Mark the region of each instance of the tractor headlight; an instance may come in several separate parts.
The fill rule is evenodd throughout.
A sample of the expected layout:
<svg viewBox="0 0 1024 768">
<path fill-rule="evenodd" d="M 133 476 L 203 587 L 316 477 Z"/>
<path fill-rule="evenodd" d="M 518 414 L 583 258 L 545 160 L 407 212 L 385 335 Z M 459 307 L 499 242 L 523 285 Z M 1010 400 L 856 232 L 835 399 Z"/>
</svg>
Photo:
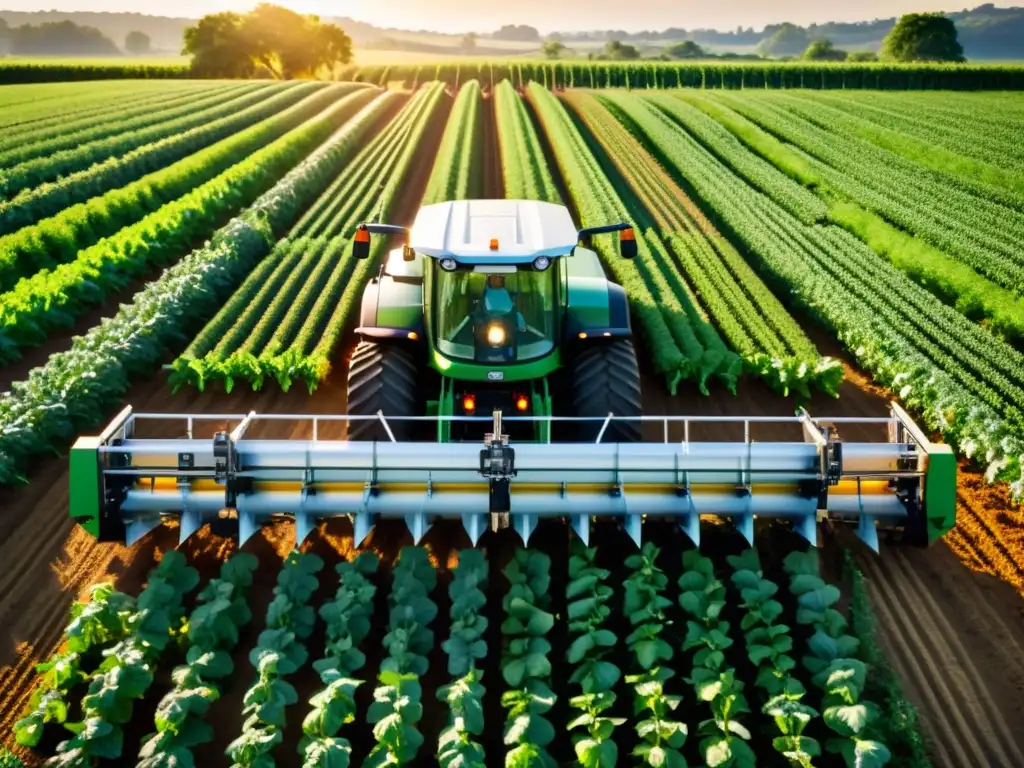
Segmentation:
<svg viewBox="0 0 1024 768">
<path fill-rule="evenodd" d="M 457 267 L 457 262 L 452 257 L 447 257 L 440 260 L 439 264 L 443 270 L 450 272 L 454 271 Z"/>
<path fill-rule="evenodd" d="M 549 258 L 545 256 L 539 256 L 534 260 L 533 265 L 535 270 L 540 271 L 544 271 L 550 266 L 551 262 Z"/>
<path fill-rule="evenodd" d="M 487 342 L 493 347 L 500 347 L 505 343 L 506 337 L 506 333 L 504 328 L 501 324 L 493 323 L 487 328 Z"/>
</svg>

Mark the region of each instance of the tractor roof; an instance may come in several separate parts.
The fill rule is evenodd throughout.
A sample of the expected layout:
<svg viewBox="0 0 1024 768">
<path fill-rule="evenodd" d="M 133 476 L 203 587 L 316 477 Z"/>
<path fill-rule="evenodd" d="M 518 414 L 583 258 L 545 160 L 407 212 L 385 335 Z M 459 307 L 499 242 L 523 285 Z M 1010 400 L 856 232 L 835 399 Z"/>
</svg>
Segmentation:
<svg viewBox="0 0 1024 768">
<path fill-rule="evenodd" d="M 420 209 L 410 234 L 409 243 L 416 252 L 436 258 L 451 257 L 463 263 L 498 264 L 528 263 L 539 256 L 555 257 L 569 254 L 578 242 L 578 232 L 566 207 L 545 202 L 514 200 L 472 200 L 448 202 L 424 206 Z M 497 240 L 497 248 L 491 247 Z"/>
</svg>

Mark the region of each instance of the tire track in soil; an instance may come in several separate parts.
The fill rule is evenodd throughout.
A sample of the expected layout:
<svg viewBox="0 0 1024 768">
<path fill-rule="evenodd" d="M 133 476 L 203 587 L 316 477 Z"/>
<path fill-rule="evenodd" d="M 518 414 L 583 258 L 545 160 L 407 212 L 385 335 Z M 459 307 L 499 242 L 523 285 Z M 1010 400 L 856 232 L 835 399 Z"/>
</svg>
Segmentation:
<svg viewBox="0 0 1024 768">
<path fill-rule="evenodd" d="M 933 746 L 936 765 L 954 768 L 1012 768 L 1024 765 L 1024 732 L 1010 728 L 1007 722 L 1019 722 L 1023 714 L 1024 670 L 1017 639 L 1024 627 L 1020 602 L 1005 586 L 960 567 L 953 553 L 941 544 L 926 550 L 884 546 L 879 557 L 863 551 L 857 554 L 879 622 L 880 641 L 912 701 L 919 708 Z"/>
</svg>

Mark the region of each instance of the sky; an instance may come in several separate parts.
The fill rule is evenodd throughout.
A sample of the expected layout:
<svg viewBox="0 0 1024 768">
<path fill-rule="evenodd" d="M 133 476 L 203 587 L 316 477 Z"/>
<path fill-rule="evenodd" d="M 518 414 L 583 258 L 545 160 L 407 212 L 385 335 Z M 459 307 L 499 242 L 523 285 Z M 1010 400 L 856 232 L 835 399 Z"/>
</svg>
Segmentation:
<svg viewBox="0 0 1024 768">
<path fill-rule="evenodd" d="M 431 0 L 275 0 L 298 11 L 323 16 L 347 16 L 381 26 L 408 29 L 425 29 L 448 32 L 491 31 L 506 23 L 529 24 L 545 32 L 616 28 L 631 31 L 669 27 L 735 29 L 738 25 L 760 29 L 766 24 L 787 21 L 803 25 L 814 22 L 871 20 L 917 11 L 953 11 L 982 4 L 983 0 L 955 3 L 933 0 L 861 0 L 857 3 L 822 0 L 617 0 Z M 138 0 L 0 0 L 0 10 L 140 11 Z M 222 10 L 249 10 L 256 0 L 176 0 L 172 3 L 154 0 L 141 6 L 146 14 L 195 17 Z M 1020 3 L 996 3 L 1001 7 Z"/>
</svg>

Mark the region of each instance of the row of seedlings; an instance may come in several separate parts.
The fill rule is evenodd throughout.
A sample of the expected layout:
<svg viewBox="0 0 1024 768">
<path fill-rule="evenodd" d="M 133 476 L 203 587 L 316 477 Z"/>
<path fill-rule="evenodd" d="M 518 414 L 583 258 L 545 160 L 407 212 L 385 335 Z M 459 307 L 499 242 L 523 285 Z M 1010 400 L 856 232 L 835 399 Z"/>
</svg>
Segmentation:
<svg viewBox="0 0 1024 768">
<path fill-rule="evenodd" d="M 324 566 L 323 559 L 313 554 L 291 552 L 284 561 L 274 591 L 274 597 L 266 611 L 266 624 L 249 656 L 250 662 L 257 671 L 256 679 L 243 698 L 243 714 L 245 718 L 240 736 L 230 743 L 225 752 L 234 762 L 235 768 L 260 768 L 272 764 L 271 751 L 282 741 L 286 707 L 298 702 L 296 688 L 285 679 L 299 670 L 307 661 L 308 651 L 303 642 L 313 631 L 316 615 L 310 601 L 319 584 L 317 575 Z"/>
</svg>

